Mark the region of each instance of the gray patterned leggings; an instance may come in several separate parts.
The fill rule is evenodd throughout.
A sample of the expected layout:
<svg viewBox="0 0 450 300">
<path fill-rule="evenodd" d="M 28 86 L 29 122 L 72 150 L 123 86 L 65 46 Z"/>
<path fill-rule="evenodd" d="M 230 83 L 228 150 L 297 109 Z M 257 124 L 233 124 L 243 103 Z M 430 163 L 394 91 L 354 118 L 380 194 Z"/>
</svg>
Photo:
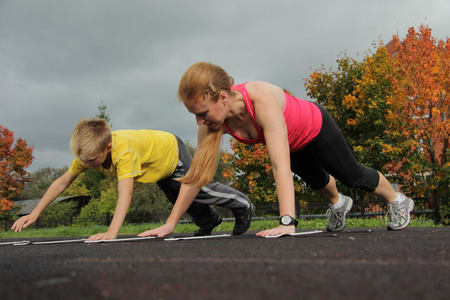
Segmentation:
<svg viewBox="0 0 450 300">
<path fill-rule="evenodd" d="M 219 213 L 210 205 L 215 205 L 231 209 L 234 216 L 238 217 L 242 216 L 250 205 L 250 201 L 246 195 L 228 186 L 218 183 L 212 182 L 202 188 L 194 201 L 187 211 L 193 218 L 196 225 L 200 227 L 208 227 L 216 222 Z M 177 138 L 179 149 L 179 158 L 178 165 L 172 176 L 164 180 L 157 182 L 157 184 L 163 191 L 170 202 L 174 204 L 177 199 L 181 185 L 175 178 L 185 175 L 190 167 L 192 159 L 186 146 L 181 139 Z"/>
</svg>

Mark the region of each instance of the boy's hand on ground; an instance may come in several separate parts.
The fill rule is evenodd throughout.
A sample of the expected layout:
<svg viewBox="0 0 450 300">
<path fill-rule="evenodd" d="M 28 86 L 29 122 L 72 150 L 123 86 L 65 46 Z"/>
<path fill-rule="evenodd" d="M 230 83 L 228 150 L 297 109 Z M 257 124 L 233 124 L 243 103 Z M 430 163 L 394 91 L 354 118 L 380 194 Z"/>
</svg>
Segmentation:
<svg viewBox="0 0 450 300">
<path fill-rule="evenodd" d="M 287 226 L 281 225 L 275 228 L 262 231 L 257 233 L 256 235 L 262 237 L 270 236 L 273 235 L 290 234 L 295 233 L 295 226 L 293 225 Z"/>
<path fill-rule="evenodd" d="M 15 231 L 16 232 L 20 232 L 22 229 L 27 227 L 33 223 L 37 220 L 37 217 L 31 214 L 24 216 L 19 219 L 12 225 L 11 229 Z"/>
<path fill-rule="evenodd" d="M 163 237 L 174 232 L 175 226 L 174 226 L 167 223 L 166 224 L 157 228 L 143 232 L 139 234 L 138 233 L 138 237 L 154 236 Z"/>
<path fill-rule="evenodd" d="M 116 239 L 116 235 L 115 235 L 111 233 L 106 232 L 104 233 L 99 233 L 91 236 L 86 240 L 88 241 L 92 241 L 107 240 L 111 240 Z"/>
</svg>

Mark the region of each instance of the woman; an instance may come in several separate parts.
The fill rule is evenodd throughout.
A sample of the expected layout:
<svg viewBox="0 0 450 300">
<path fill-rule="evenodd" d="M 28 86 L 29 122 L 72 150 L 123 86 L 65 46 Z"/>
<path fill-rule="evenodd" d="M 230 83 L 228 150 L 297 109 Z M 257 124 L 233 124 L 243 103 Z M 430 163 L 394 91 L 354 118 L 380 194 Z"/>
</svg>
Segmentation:
<svg viewBox="0 0 450 300">
<path fill-rule="evenodd" d="M 335 177 L 350 187 L 360 188 L 384 199 L 388 205 L 390 220 L 387 229 L 396 230 L 408 227 L 414 203 L 411 199 L 395 192 L 385 177 L 376 170 L 361 166 L 353 156 L 341 132 L 324 108 L 317 104 L 292 97 L 283 92 L 281 88 L 265 82 L 250 82 L 234 86 L 234 80 L 219 66 L 204 62 L 200 62 L 191 66 L 184 74 L 180 81 L 177 97 L 195 117 L 199 126 L 197 150 L 194 156 L 190 171 L 180 180 L 184 183 L 200 187 L 208 183 L 214 174 L 217 163 L 217 155 L 222 134 L 227 133 L 243 143 L 266 143 L 273 169 L 280 209 L 280 226 L 260 232 L 256 235 L 263 236 L 293 233 L 298 222 L 294 219 L 295 211 L 294 186 L 292 172 L 299 176 L 330 203 L 327 231 L 339 231 L 345 227 L 345 216 L 352 206 L 352 199 L 339 193 L 336 186 Z M 171 225 L 165 226 L 143 233 L 143 235 L 166 235 L 191 203 L 176 203 L 168 221 Z"/>
</svg>

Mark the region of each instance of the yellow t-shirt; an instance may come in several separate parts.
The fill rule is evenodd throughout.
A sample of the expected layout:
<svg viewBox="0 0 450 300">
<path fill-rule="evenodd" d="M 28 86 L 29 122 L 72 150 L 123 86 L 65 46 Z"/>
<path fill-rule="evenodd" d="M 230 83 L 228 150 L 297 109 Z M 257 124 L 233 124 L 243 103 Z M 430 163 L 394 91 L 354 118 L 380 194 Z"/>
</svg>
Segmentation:
<svg viewBox="0 0 450 300">
<path fill-rule="evenodd" d="M 107 170 L 101 166 L 95 169 L 111 177 L 117 177 L 119 181 L 126 178 L 134 178 L 135 181 L 145 183 L 151 183 L 168 178 L 174 171 L 177 165 L 178 159 L 178 144 L 176 138 L 173 134 L 156 130 L 120 130 L 112 132 L 112 146 L 111 154 L 112 164 L 111 168 Z M 73 176 L 79 175 L 88 169 L 84 165 L 79 158 L 75 158 L 69 170 Z"/>
</svg>

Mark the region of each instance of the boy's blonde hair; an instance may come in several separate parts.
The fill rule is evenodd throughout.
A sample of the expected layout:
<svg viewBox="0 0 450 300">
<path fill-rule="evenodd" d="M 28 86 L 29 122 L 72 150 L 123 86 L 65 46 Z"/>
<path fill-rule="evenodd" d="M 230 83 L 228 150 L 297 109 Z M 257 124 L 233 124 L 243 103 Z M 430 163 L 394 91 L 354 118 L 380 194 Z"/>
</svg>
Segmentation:
<svg viewBox="0 0 450 300">
<path fill-rule="evenodd" d="M 180 102 L 186 102 L 197 101 L 201 96 L 209 94 L 214 101 L 218 101 L 220 92 L 224 91 L 231 95 L 235 93 L 230 89 L 234 84 L 234 79 L 230 76 L 220 67 L 211 63 L 199 62 L 188 68 L 181 78 L 177 95 Z M 191 166 L 187 174 L 183 178 L 177 179 L 181 182 L 190 185 L 194 184 L 200 187 L 204 186 L 210 183 L 216 171 L 218 163 L 218 157 L 223 129 L 221 128 L 217 130 L 209 129 L 202 143 L 201 147 L 197 149 L 192 161 Z"/>
<path fill-rule="evenodd" d="M 93 154 L 97 154 L 103 152 L 112 141 L 112 136 L 110 127 L 108 123 L 105 119 L 95 118 L 85 118 L 77 123 L 73 132 L 70 143 L 70 148 L 74 156 L 84 160 Z"/>
</svg>

